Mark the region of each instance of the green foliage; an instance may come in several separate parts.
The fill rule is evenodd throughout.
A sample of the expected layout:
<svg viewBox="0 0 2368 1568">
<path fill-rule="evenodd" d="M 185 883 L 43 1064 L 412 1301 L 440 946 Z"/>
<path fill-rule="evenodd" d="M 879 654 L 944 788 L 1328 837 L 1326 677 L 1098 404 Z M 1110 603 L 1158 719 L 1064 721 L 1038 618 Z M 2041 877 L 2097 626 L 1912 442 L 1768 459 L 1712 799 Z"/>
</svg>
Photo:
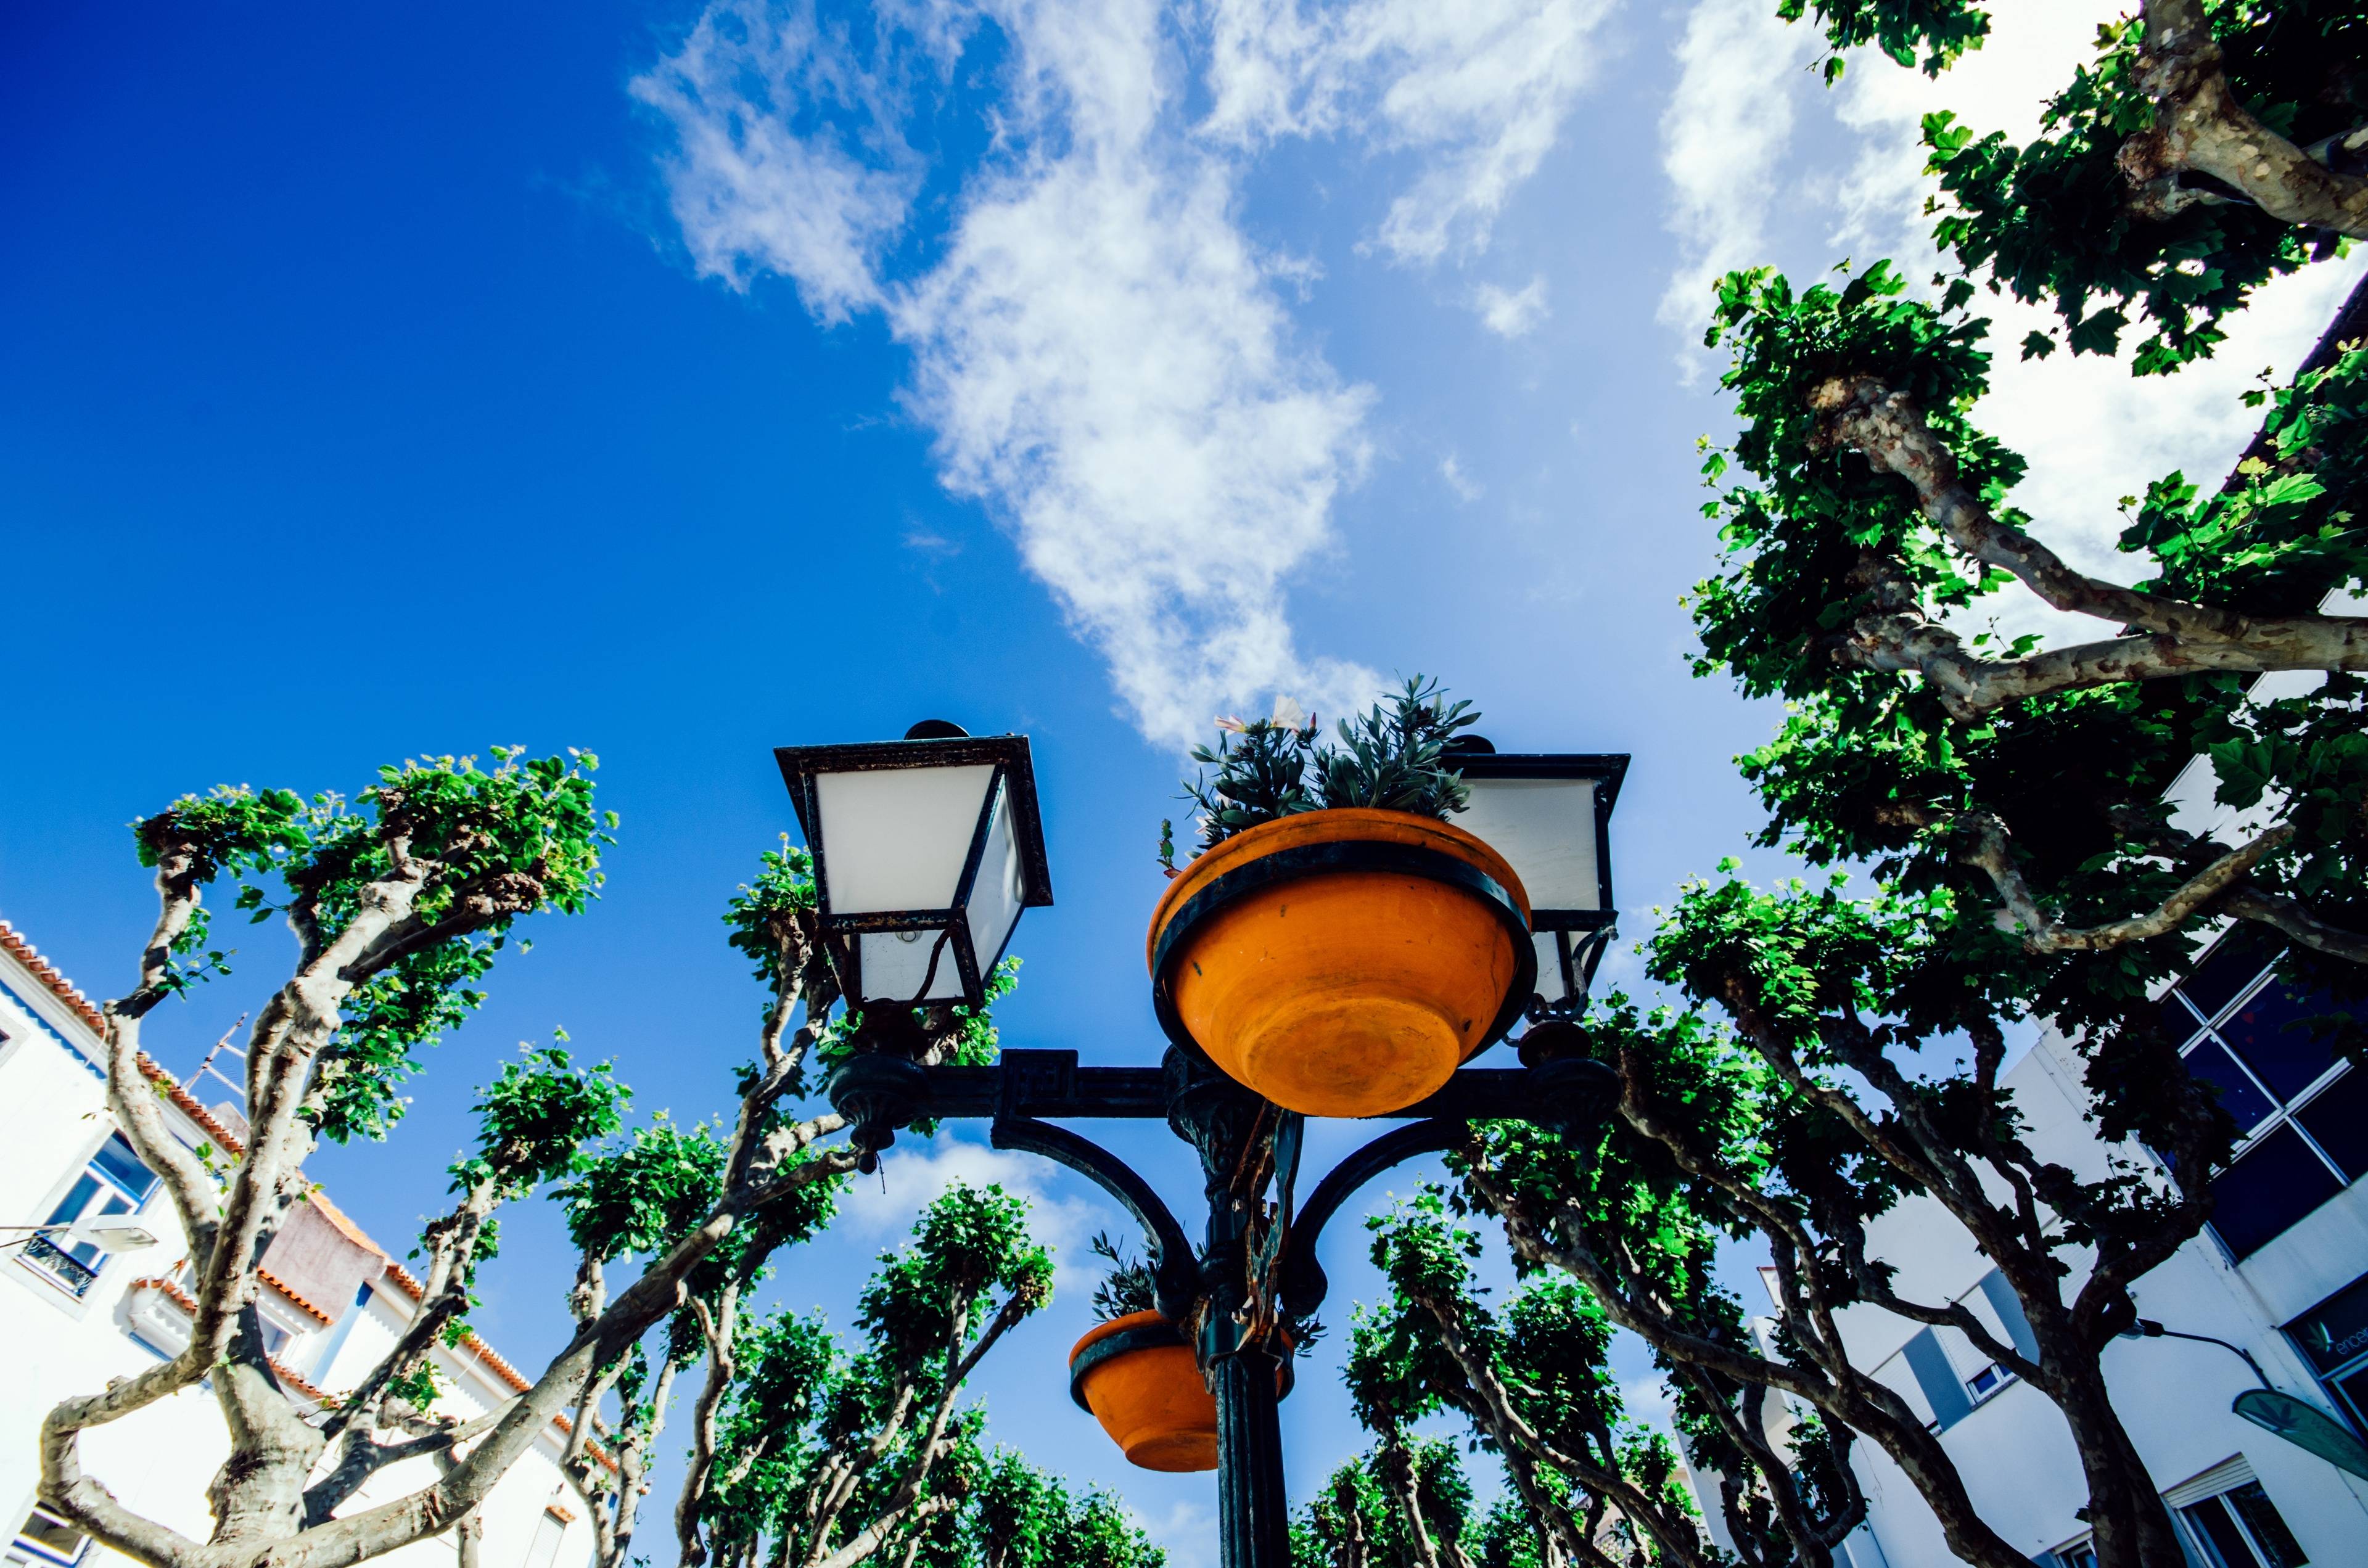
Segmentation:
<svg viewBox="0 0 2368 1568">
<path fill-rule="evenodd" d="M 1871 42 L 1902 66 L 1917 66 L 1922 51 L 1921 69 L 1935 76 L 1967 51 L 1980 48 L 1988 32 L 1988 16 L 1972 0 L 1780 0 L 1776 15 L 1789 22 L 1812 15 L 1837 55 L 1827 63 L 1825 74 L 1828 85 L 1842 74 L 1839 51 Z"/>
<path fill-rule="evenodd" d="M 1978 135 L 1945 112 L 1927 117 L 1923 136 L 1945 199 L 1933 237 L 1970 272 L 1981 271 L 2017 298 L 2053 305 L 2074 353 L 2115 353 L 2134 306 L 2156 329 L 2136 351 L 2135 373 L 2166 373 L 2211 352 L 2225 336 L 2222 324 L 2260 283 L 2340 252 L 2334 237 L 2295 230 L 2241 201 L 2196 202 L 2165 217 L 2133 210 L 2131 186 L 2116 160 L 2129 138 L 2152 129 L 2157 113 L 2138 81 L 2143 23 L 2135 17 L 2100 28 L 2095 54 L 2048 103 L 2037 138 L 2019 148 L 1998 132 Z M 2269 128 L 2302 146 L 2368 120 L 2368 100 L 2355 65 L 2368 43 L 2368 9 L 2352 0 L 2204 0 L 2234 97 Z"/>
<path fill-rule="evenodd" d="M 626 1143 L 583 1158 L 555 1192 L 576 1250 L 605 1261 L 660 1256 L 709 1215 L 722 1197 L 726 1149 L 709 1126 L 698 1123 L 686 1129 L 661 1111 L 645 1126 L 636 1128 Z"/>
<path fill-rule="evenodd" d="M 1396 1437 L 1341 1466 L 1292 1522 L 1293 1568 L 1333 1568 L 1343 1560 L 1379 1568 L 1426 1568 L 1439 1557 L 1425 1553 L 1413 1528 L 1417 1521 L 1382 1472 L 1396 1468 L 1402 1484 L 1412 1494 L 1421 1528 L 1432 1541 L 1461 1544 L 1469 1555 L 1486 1532 L 1486 1523 L 1475 1516 L 1473 1492 L 1455 1444 L 1440 1437 Z M 1525 1525 L 1517 1532 L 1538 1562 L 1535 1530 Z"/>
<path fill-rule="evenodd" d="M 506 1064 L 495 1083 L 482 1089 L 474 1109 L 480 1125 L 475 1151 L 450 1167 L 451 1191 L 465 1193 L 490 1184 L 497 1199 L 505 1201 L 586 1169 L 590 1158 L 585 1147 L 617 1131 L 632 1090 L 615 1079 L 608 1062 L 579 1068 L 564 1050 L 556 1045 L 540 1049 L 522 1046 L 523 1060 Z"/>
<path fill-rule="evenodd" d="M 1110 1269 L 1093 1292 L 1090 1304 L 1097 1322 L 1107 1322 L 1133 1313 L 1156 1310 L 1156 1290 L 1155 1276 L 1147 1262 L 1136 1258 L 1125 1246 L 1104 1233 L 1098 1233 L 1088 1244 L 1089 1252 L 1110 1263 Z"/>
<path fill-rule="evenodd" d="M 958 1181 L 922 1211 L 912 1244 L 882 1258 L 858 1304 L 858 1322 L 882 1357 L 900 1369 L 916 1366 L 952 1337 L 959 1324 L 978 1324 L 986 1312 L 989 1292 L 998 1290 L 1039 1307 L 1051 1300 L 1053 1267 L 1050 1253 L 1032 1240 L 1027 1227 L 1027 1203 L 994 1186 L 978 1188 Z"/>
<path fill-rule="evenodd" d="M 859 1301 L 857 1343 L 846 1344 L 817 1317 L 781 1312 L 749 1324 L 742 1336 L 733 1384 L 719 1415 L 719 1450 L 731 1457 L 700 1506 L 702 1528 L 718 1554 L 768 1540 L 795 1562 L 811 1547 L 834 1545 L 877 1516 L 917 1457 L 931 1407 L 962 1352 L 985 1330 L 997 1292 L 1024 1314 L 1050 1300 L 1051 1256 L 1027 1232 L 1025 1203 L 999 1189 L 955 1184 L 923 1210 L 908 1244 L 881 1258 Z M 1040 1555 L 1090 1545 L 1110 1551 L 1119 1568 L 1156 1568 L 1159 1558 L 1110 1502 L 1093 1494 L 1079 1499 L 1004 1455 L 990 1459 L 980 1445 L 984 1415 L 974 1407 L 951 1414 L 948 1452 L 934 1467 L 926 1495 L 942 1500 L 946 1510 L 897 1540 L 914 1545 L 916 1562 L 966 1568 L 990 1545 L 1011 1565 L 1093 1559 Z M 831 1511 L 816 1542 L 813 1489 L 833 1460 L 855 1465 L 855 1495 L 844 1512 Z"/>
<path fill-rule="evenodd" d="M 1033 1468 L 1016 1451 L 997 1449 L 973 1499 L 967 1528 L 980 1568 L 1163 1568 L 1166 1558 L 1116 1499 L 1096 1489 L 1074 1496 L 1058 1479 Z"/>
<path fill-rule="evenodd" d="M 1254 826 L 1308 811 L 1356 807 L 1389 810 L 1444 819 L 1465 807 L 1469 791 L 1446 759 L 1449 742 L 1480 719 L 1468 701 L 1448 702 L 1440 684 L 1417 675 L 1384 705 L 1338 724 L 1338 745 L 1318 745 L 1315 718 L 1298 718 L 1295 704 L 1283 704 L 1281 716 L 1267 721 L 1221 720 L 1218 747 L 1195 746 L 1192 759 L 1217 771 L 1186 782 L 1183 797 L 1197 805 L 1202 851 Z M 1163 846 L 1171 848 L 1163 824 Z"/>
<path fill-rule="evenodd" d="M 232 905 L 257 921 L 283 912 L 310 960 L 330 947 L 356 916 L 373 883 L 417 881 L 410 909 L 420 934 L 388 955 L 355 959 L 363 970 L 342 1006 L 340 1027 L 319 1056 L 303 1116 L 322 1138 L 381 1138 L 404 1112 L 400 1088 L 418 1068 L 416 1051 L 461 1022 L 484 1001 L 478 989 L 518 916 L 544 910 L 578 914 L 598 892 L 600 849 L 613 842 L 614 815 L 595 811 L 590 753 L 524 760 L 521 748 L 495 747 L 490 770 L 466 756 L 408 761 L 381 768 L 378 781 L 350 804 L 336 795 L 230 788 L 184 799 L 135 828 L 142 865 L 182 864 L 188 885 L 199 888 L 227 872 L 241 883 Z M 227 953 L 208 948 L 209 919 L 201 903 L 178 938 L 164 986 L 172 992 L 226 968 Z"/>
<path fill-rule="evenodd" d="M 818 905 L 811 854 L 805 849 L 789 845 L 785 835 L 782 848 L 763 852 L 759 875 L 730 900 L 723 919 L 731 930 L 729 944 L 753 960 L 755 976 L 773 990 L 800 978 L 789 966 L 803 956 L 803 917 L 810 916 Z"/>
</svg>

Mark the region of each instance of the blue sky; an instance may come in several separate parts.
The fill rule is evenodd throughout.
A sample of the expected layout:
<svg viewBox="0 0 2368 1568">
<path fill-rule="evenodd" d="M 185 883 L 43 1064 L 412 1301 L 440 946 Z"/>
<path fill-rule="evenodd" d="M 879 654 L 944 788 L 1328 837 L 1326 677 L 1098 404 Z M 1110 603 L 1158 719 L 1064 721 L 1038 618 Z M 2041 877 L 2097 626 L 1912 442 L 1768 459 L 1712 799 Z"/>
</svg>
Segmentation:
<svg viewBox="0 0 2368 1568">
<path fill-rule="evenodd" d="M 1711 564 L 1693 437 L 1730 426 L 1697 340 L 1708 280 L 1725 266 L 1920 256 L 1915 117 L 1944 102 L 1978 124 L 2023 131 L 2106 6 L 2009 5 L 1994 44 L 1942 85 L 1862 60 L 1830 94 L 1809 74 L 1814 41 L 1749 0 L 1662 7 L 1590 0 L 955 4 L 627 6 L 586 1 L 548 8 L 13 7 L 0 22 L 0 524 L 14 722 L 0 785 L 0 910 L 94 994 L 122 987 L 152 908 L 123 824 L 215 780 L 354 790 L 380 760 L 504 743 L 591 748 L 624 826 L 604 901 L 502 967 L 484 1013 L 443 1046 L 393 1143 L 317 1155 L 314 1175 L 396 1251 L 436 1201 L 472 1088 L 516 1041 L 559 1027 L 679 1118 L 725 1110 L 731 1066 L 751 1053 L 758 998 L 716 924 L 725 897 L 791 821 L 769 746 L 894 735 L 923 715 L 1033 736 L 1059 903 L 1027 917 L 1005 1040 L 1118 1062 L 1156 1059 L 1139 955 L 1182 745 L 1212 716 L 1290 694 L 1328 714 L 1417 669 L 1477 700 L 1500 747 L 1634 752 L 1612 846 L 1632 933 L 1683 878 L 1741 848 L 1756 817 L 1727 761 L 1772 722 L 1719 682 L 1689 679 L 1681 593 Z M 2059 549 L 2109 565 L 2112 499 L 2174 466 L 2215 474 L 2250 427 L 2235 396 L 2264 363 L 2291 368 L 2357 268 L 2345 263 L 2273 290 L 2219 361 L 2170 385 L 2133 385 L 2112 366 L 2003 367 L 1986 417 L 2034 462 L 2020 499 Z M 1188 1568 L 1212 1562 L 1209 1481 L 1131 1471 L 1062 1391 L 1086 1292 L 1071 1287 L 981 1377 L 997 1437 L 1129 1498 Z M 939 1181 L 988 1174 L 1027 1187 L 1067 1252 L 1116 1215 L 1082 1184 L 952 1137 L 905 1156 L 830 1238 L 784 1262 L 778 1298 L 845 1314 L 856 1278 Z M 510 1220 L 481 1325 L 516 1361 L 534 1365 L 564 1338 L 566 1262 L 548 1214 Z M 285 944 L 258 927 L 231 979 L 151 1027 L 158 1055 L 183 1068 L 262 993 Z M 1335 1383 L 1318 1369 L 1286 1410 L 1296 1496 L 1360 1445 Z M 1184 1197 L 1181 1146 L 1128 1146 Z M 1336 1317 L 1371 1277 L 1335 1242 Z"/>
</svg>

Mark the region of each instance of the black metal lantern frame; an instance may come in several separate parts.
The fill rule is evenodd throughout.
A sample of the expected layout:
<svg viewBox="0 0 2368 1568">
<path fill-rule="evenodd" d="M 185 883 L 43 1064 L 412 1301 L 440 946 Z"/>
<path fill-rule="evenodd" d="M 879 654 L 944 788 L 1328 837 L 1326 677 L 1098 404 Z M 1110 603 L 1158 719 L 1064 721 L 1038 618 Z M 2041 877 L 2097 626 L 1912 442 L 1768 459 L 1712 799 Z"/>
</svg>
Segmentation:
<svg viewBox="0 0 2368 1568">
<path fill-rule="evenodd" d="M 1593 783 L 1594 847 L 1597 895 L 1594 906 L 1531 904 L 1530 926 L 1536 934 L 1553 933 L 1564 999 L 1551 1004 L 1541 994 L 1528 1008 L 1532 1018 L 1567 1016 L 1583 1010 L 1595 971 L 1617 928 L 1608 825 L 1632 757 L 1626 754 L 1518 754 L 1457 750 L 1450 759 L 1466 782 L 1528 780 Z"/>
<path fill-rule="evenodd" d="M 967 916 L 998 805 L 1008 811 L 1021 876 L 1020 909 L 1050 905 L 1053 898 L 1028 738 L 1008 734 L 775 748 L 775 755 L 814 866 L 820 929 L 843 991 L 851 999 L 864 998 L 860 937 L 872 934 L 939 933 L 942 954 L 932 957 L 931 972 L 940 956 L 951 956 L 959 973 L 962 1000 L 974 1006 L 983 1002 L 985 980 L 1003 955 L 1019 923 L 1015 916 L 993 953 L 976 951 Z M 939 908 L 842 913 L 833 910 L 829 891 L 827 835 L 819 796 L 819 780 L 824 775 L 984 766 L 996 769 L 984 796 L 951 904 Z"/>
<path fill-rule="evenodd" d="M 929 1065 L 878 1051 L 849 1056 L 832 1069 L 825 1094 L 849 1121 L 866 1170 L 899 1130 L 960 1117 L 987 1119 L 992 1146 L 1044 1156 L 1093 1180 L 1142 1226 L 1162 1323 L 1100 1345 L 1072 1367 L 1071 1395 L 1083 1405 L 1082 1378 L 1101 1358 L 1156 1344 L 1190 1345 L 1217 1404 L 1219 1538 L 1223 1568 L 1289 1568 L 1290 1537 L 1278 1402 L 1290 1388 L 1289 1361 L 1329 1290 L 1315 1251 L 1326 1225 L 1362 1185 L 1401 1162 L 1464 1145 L 1475 1122 L 1519 1119 L 1588 1142 L 1619 1097 L 1616 1074 L 1587 1055 L 1577 1029 L 1561 1021 L 1524 1036 L 1520 1068 L 1460 1068 L 1436 1094 L 1378 1120 L 1401 1124 L 1369 1140 L 1300 1197 L 1304 1120 L 1227 1078 L 1160 1012 L 1172 1041 L 1158 1067 L 1085 1066 L 1073 1051 L 1005 1048 L 993 1066 Z M 998 800 L 1008 800 L 1027 886 L 1022 907 L 1052 902 L 1026 740 L 1011 736 L 780 749 L 777 755 L 815 863 L 822 928 L 849 997 L 861 998 L 859 937 L 877 932 L 947 931 L 966 994 L 974 995 L 999 956 L 972 952 L 965 915 Z M 837 914 L 828 903 L 827 833 L 815 780 L 829 772 L 994 764 L 996 767 L 951 908 Z M 1565 997 L 1552 1008 L 1531 996 L 1531 1017 L 1562 1018 L 1579 1006 L 1614 921 L 1607 824 L 1629 758 L 1598 755 L 1501 755 L 1471 749 L 1454 758 L 1467 778 L 1594 782 L 1595 907 L 1532 906 L 1531 933 L 1553 933 Z M 1153 1187 L 1117 1155 L 1061 1120 L 1163 1121 L 1199 1153 L 1206 1215 L 1198 1244 Z M 1515 1001 L 1529 995 L 1531 964 L 1524 963 Z"/>
</svg>

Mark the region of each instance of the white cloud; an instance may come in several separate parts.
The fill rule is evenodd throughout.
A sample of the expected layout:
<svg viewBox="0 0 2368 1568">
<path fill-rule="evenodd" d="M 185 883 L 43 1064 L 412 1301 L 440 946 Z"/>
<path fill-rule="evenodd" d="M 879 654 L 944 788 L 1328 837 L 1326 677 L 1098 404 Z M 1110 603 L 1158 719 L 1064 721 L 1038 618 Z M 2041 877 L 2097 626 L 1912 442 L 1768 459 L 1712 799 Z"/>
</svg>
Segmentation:
<svg viewBox="0 0 2368 1568">
<path fill-rule="evenodd" d="M 1212 108 L 1202 124 L 1204 135 L 1244 142 L 1353 131 L 1377 150 L 1412 152 L 1418 172 L 1392 203 L 1372 238 L 1395 259 L 1425 264 L 1480 253 L 1511 192 L 1535 172 L 1599 61 L 1592 39 L 1614 0 L 1470 0 L 1453 6 L 1432 0 L 1372 0 L 1314 12 L 1298 0 L 1214 0 L 1209 11 Z"/>
<path fill-rule="evenodd" d="M 1466 504 L 1478 500 L 1483 494 L 1483 488 L 1465 472 L 1457 455 L 1450 452 L 1441 461 L 1440 468 L 1442 478 L 1451 489 Z"/>
<path fill-rule="evenodd" d="M 1211 1550 L 1218 1536 L 1218 1522 L 1212 1508 L 1187 1501 L 1173 1504 L 1164 1519 L 1144 1522 L 1154 1541 L 1165 1551 L 1171 1568 L 1215 1568 L 1216 1554 Z"/>
<path fill-rule="evenodd" d="M 998 153 L 972 175 L 937 264 L 909 280 L 882 275 L 878 247 L 902 219 L 904 143 L 875 125 L 896 117 L 894 83 L 923 70 L 890 58 L 867 88 L 844 87 L 823 58 L 844 52 L 805 14 L 723 0 L 635 91 L 674 124 L 681 149 L 669 171 L 677 217 L 701 269 L 743 285 L 757 270 L 786 274 L 822 320 L 874 306 L 915 356 L 909 405 L 932 428 L 943 481 L 997 516 L 1076 631 L 1108 660 L 1119 694 L 1147 737 L 1182 747 L 1224 708 L 1281 687 L 1333 708 L 1362 702 L 1380 683 L 1372 671 L 1297 653 L 1286 613 L 1285 581 L 1336 546 L 1330 509 L 1367 466 L 1370 393 L 1295 345 L 1277 286 L 1304 282 L 1304 267 L 1261 257 L 1234 222 L 1235 165 L 1194 148 L 1179 128 L 1179 64 L 1151 0 L 999 0 L 977 9 L 1001 28 L 1010 48 L 994 120 Z M 936 66 L 953 59 L 969 8 L 915 8 Z M 882 33 L 888 52 L 910 35 Z"/>
<path fill-rule="evenodd" d="M 1088 1240 L 1099 1231 L 1110 1231 L 1141 1252 L 1140 1239 L 1127 1234 L 1132 1222 L 1115 1205 L 1050 1196 L 1043 1184 L 1048 1170 L 1042 1160 L 948 1136 L 909 1146 L 902 1140 L 884 1153 L 878 1176 L 854 1178 L 840 1209 L 845 1220 L 860 1235 L 877 1239 L 884 1251 L 904 1241 L 919 1211 L 959 1182 L 977 1189 L 992 1185 L 1028 1201 L 1030 1233 L 1054 1252 L 1055 1292 L 1089 1292 L 1100 1279 L 1102 1266 L 1086 1250 Z"/>
<path fill-rule="evenodd" d="M 1484 282 L 1474 291 L 1474 307 L 1488 329 L 1508 339 L 1524 335 L 1544 320 L 1547 314 L 1545 276 L 1541 272 L 1525 287 L 1516 291 Z"/>
<path fill-rule="evenodd" d="M 1782 24 L 1766 0 L 1698 0 L 1676 51 L 1681 68 L 1679 84 L 1662 117 L 1663 165 L 1674 198 L 1668 225 L 1679 239 L 1682 257 L 1659 304 L 1658 319 L 1692 334 L 1710 317 L 1713 285 L 1723 273 L 1766 260 L 1768 216 L 1780 187 L 1779 172 L 1793 130 L 1793 97 L 1804 79 L 1804 65 L 1816 53 L 1817 39 L 1807 28 Z M 1694 369 L 1691 355 L 1680 362 Z"/>
<path fill-rule="evenodd" d="M 744 290 L 760 269 L 793 278 L 804 303 L 820 320 L 834 324 L 882 301 L 872 266 L 878 251 L 903 224 L 919 171 L 901 146 L 875 141 L 868 159 L 855 155 L 843 124 L 872 122 L 877 108 L 865 85 L 834 62 L 846 59 L 842 40 L 825 35 L 808 2 L 774 14 L 728 3 L 710 7 L 675 53 L 630 85 L 634 96 L 669 119 L 680 142 L 667 167 L 671 208 L 699 269 Z M 801 135 L 788 122 L 801 112 L 823 117 L 825 122 Z"/>
</svg>

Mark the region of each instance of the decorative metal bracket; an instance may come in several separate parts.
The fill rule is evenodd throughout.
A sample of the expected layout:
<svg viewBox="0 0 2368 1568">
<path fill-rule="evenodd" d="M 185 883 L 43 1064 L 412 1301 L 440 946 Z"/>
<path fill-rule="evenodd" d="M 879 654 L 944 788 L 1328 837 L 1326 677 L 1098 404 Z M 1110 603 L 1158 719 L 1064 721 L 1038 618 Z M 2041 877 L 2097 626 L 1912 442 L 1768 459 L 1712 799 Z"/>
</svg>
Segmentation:
<svg viewBox="0 0 2368 1568">
<path fill-rule="evenodd" d="M 1186 1322 L 1200 1287 L 1198 1260 L 1186 1233 L 1158 1195 L 1137 1173 L 1099 1144 L 1075 1132 L 1031 1118 L 997 1116 L 989 1128 L 993 1147 L 1035 1153 L 1073 1169 L 1099 1185 L 1130 1211 L 1149 1240 L 1158 1310 L 1172 1324 Z"/>
</svg>

